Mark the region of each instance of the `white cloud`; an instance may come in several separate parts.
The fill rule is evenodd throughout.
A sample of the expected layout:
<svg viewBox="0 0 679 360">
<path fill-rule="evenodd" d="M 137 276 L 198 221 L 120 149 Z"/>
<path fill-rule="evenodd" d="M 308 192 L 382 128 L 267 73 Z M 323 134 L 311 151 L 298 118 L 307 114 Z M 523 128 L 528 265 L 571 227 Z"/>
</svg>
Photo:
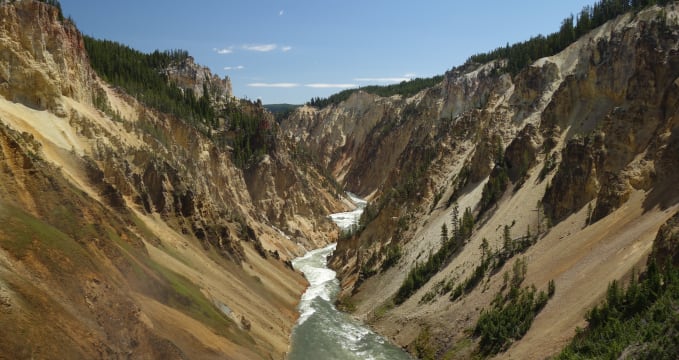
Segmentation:
<svg viewBox="0 0 679 360">
<path fill-rule="evenodd" d="M 389 83 L 398 83 L 404 81 L 408 81 L 412 79 L 413 78 L 407 75 L 412 75 L 410 74 L 406 74 L 406 76 L 400 77 L 395 77 L 373 78 L 358 78 L 354 79 L 354 81 L 361 82 L 368 82 Z"/>
<path fill-rule="evenodd" d="M 292 46 L 280 46 L 274 43 L 268 44 L 244 44 L 239 46 L 239 48 L 245 50 L 249 51 L 262 52 L 270 52 L 278 49 L 283 52 L 287 52 L 292 50 Z M 230 46 L 225 48 L 213 48 L 213 51 L 219 54 L 229 54 L 234 53 L 234 46 Z"/>
<path fill-rule="evenodd" d="M 313 83 L 311 84 L 305 84 L 306 87 L 315 88 L 336 88 L 343 89 L 357 87 L 357 85 L 355 84 L 342 84 L 322 83 Z"/>
<path fill-rule="evenodd" d="M 222 69 L 229 71 L 227 70 L 240 70 L 246 68 L 242 65 L 237 65 L 239 66 L 227 66 Z"/>
<path fill-rule="evenodd" d="M 283 16 L 284 14 L 284 10 L 280 10 L 279 12 L 279 16 Z"/>
<path fill-rule="evenodd" d="M 243 45 L 242 48 L 246 50 L 252 51 L 263 52 L 269 52 L 275 50 L 278 46 L 275 44 L 257 44 L 253 45 Z"/>
<path fill-rule="evenodd" d="M 228 47 L 230 48 L 223 48 L 219 49 L 217 48 L 213 48 L 213 52 L 214 51 L 219 54 L 228 54 L 233 53 L 233 51 L 232 47 Z"/>
<path fill-rule="evenodd" d="M 299 87 L 300 85 L 301 84 L 293 83 L 250 83 L 246 85 L 250 87 L 273 88 L 290 88 Z"/>
</svg>

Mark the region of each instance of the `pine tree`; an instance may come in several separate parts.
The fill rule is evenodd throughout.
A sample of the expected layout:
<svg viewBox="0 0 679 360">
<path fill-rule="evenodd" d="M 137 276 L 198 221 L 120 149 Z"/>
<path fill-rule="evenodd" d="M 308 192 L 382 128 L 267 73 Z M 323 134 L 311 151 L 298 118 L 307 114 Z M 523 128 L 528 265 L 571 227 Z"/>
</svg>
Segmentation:
<svg viewBox="0 0 679 360">
<path fill-rule="evenodd" d="M 530 225 L 527 225 L 527 229 L 526 234 L 527 241 L 531 242 L 532 244 L 532 236 L 530 228 Z"/>
<path fill-rule="evenodd" d="M 504 226 L 503 237 L 503 251 L 506 259 L 512 256 L 514 251 L 511 236 L 510 227 L 507 225 Z"/>
<path fill-rule="evenodd" d="M 445 246 L 449 239 L 448 238 L 448 230 L 446 225 L 444 222 L 441 227 L 441 242 L 442 246 Z"/>
<path fill-rule="evenodd" d="M 473 230 L 474 224 L 474 218 L 472 214 L 471 209 L 467 206 L 463 215 L 461 222 L 460 231 L 460 235 L 463 241 L 466 241 L 471 235 Z"/>
<path fill-rule="evenodd" d="M 548 294 L 549 298 L 552 298 L 555 293 L 555 284 L 554 280 L 550 280 L 548 283 Z"/>
<path fill-rule="evenodd" d="M 479 247 L 482 253 L 482 262 L 485 263 L 488 256 L 489 248 L 489 244 L 486 238 L 484 237 L 480 246 L 481 247 Z"/>
<path fill-rule="evenodd" d="M 460 238 L 459 217 L 459 207 L 456 201 L 453 205 L 453 209 L 451 217 L 452 229 L 452 239 L 457 243 L 459 243 Z"/>
</svg>

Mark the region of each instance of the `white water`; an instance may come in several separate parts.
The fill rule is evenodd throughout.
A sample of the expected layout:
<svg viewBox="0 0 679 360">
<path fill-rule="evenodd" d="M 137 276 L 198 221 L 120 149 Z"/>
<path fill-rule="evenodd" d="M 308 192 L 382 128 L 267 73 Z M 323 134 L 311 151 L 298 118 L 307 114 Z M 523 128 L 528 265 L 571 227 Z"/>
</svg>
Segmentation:
<svg viewBox="0 0 679 360">
<path fill-rule="evenodd" d="M 287 359 L 296 360 L 318 359 L 323 360 L 350 359 L 372 359 L 377 360 L 410 359 L 409 355 L 351 317 L 337 310 L 334 305 L 339 289 L 339 282 L 334 271 L 327 267 L 327 259 L 337 247 L 335 243 L 324 248 L 311 251 L 299 258 L 293 260 L 293 266 L 304 273 L 310 285 L 302 297 L 299 306 L 300 317 L 293 332 L 291 351 Z M 343 231 L 357 224 L 366 202 L 352 194 L 348 194 L 357 207 L 354 211 L 334 214 L 330 216 Z"/>
<path fill-rule="evenodd" d="M 358 226 L 358 222 L 363 211 L 368 202 L 362 199 L 351 193 L 347 193 L 350 199 L 357 207 L 353 211 L 331 214 L 330 217 L 340 228 L 342 230 L 347 230 L 354 226 Z"/>
</svg>

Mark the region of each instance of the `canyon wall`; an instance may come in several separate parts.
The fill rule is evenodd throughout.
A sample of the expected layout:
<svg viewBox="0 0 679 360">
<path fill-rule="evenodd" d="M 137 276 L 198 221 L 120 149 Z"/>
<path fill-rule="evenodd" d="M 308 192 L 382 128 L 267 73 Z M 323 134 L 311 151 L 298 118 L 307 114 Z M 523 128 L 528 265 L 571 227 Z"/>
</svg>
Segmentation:
<svg viewBox="0 0 679 360">
<path fill-rule="evenodd" d="M 485 64 L 469 64 L 449 71 L 441 83 L 407 99 L 397 95 L 385 98 L 357 90 L 348 100 L 321 109 L 305 106 L 281 123 L 288 137 L 311 149 L 346 188 L 371 200 L 357 234 L 340 241 L 331 263 L 340 275 L 343 289 L 341 304 L 416 355 L 470 357 L 479 339 L 468 336 L 483 309 L 488 308 L 502 285 L 503 272 L 509 274 L 517 258 L 527 258 L 527 282 L 543 290 L 554 279 L 557 291 L 523 339 L 515 342 L 501 357 L 541 358 L 555 354 L 584 322 L 583 314 L 601 298 L 608 282 L 622 277 L 644 264 L 658 229 L 678 208 L 676 147 L 679 85 L 679 13 L 675 4 L 622 15 L 585 35 L 558 54 L 540 59 L 515 75 L 507 73 L 503 59 Z M 423 269 L 444 247 L 442 225 L 455 232 L 466 208 L 472 213 L 472 233 L 447 254 L 431 278 L 427 278 L 400 304 L 397 294 L 405 286 L 412 286 L 412 269 Z M 481 273 L 481 278 L 468 282 L 488 254 L 513 254 L 504 265 Z M 450 292 L 462 283 L 463 295 L 454 297 Z M 507 244 L 526 244 L 519 250 L 507 251 Z"/>
<path fill-rule="evenodd" d="M 207 90 L 220 92 L 212 106 L 226 105 L 258 115 L 260 124 L 269 124 L 272 148 L 243 167 L 233 164 L 233 148 L 216 140 L 226 131 L 207 134 L 185 120 L 154 110 L 100 79 L 90 65 L 82 36 L 71 21 L 62 17 L 58 9 L 36 0 L 0 3 L 0 155 L 2 170 L 0 192 L 0 300 L 4 333 L 17 335 L 0 339 L 0 352 L 24 358 L 284 358 L 297 314 L 296 305 L 307 283 L 291 266 L 290 260 L 308 250 L 333 242 L 338 232 L 326 214 L 347 209 L 331 181 L 306 159 L 295 155 L 294 145 L 280 135 L 272 116 L 256 103 L 232 98 L 229 79 L 221 79 L 195 63 L 176 64 L 167 69 L 169 81 L 185 89 Z"/>
</svg>

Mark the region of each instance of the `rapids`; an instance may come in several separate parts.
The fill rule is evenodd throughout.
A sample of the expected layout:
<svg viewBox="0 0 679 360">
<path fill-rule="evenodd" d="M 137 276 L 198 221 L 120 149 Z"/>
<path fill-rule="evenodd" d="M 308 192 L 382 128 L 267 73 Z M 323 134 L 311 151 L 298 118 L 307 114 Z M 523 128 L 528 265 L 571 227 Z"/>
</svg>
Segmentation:
<svg viewBox="0 0 679 360">
<path fill-rule="evenodd" d="M 336 243 L 323 248 L 314 250 L 292 261 L 295 269 L 303 272 L 310 285 L 302 297 L 298 308 L 300 316 L 292 334 L 292 344 L 288 359 L 293 360 L 330 360 L 361 359 L 387 360 L 412 359 L 408 354 L 348 315 L 337 310 L 334 304 L 340 289 L 336 273 L 327 267 L 328 258 L 336 248 Z M 358 207 L 353 211 L 329 215 L 343 231 L 356 225 L 367 202 L 349 193 L 350 198 Z"/>
</svg>

